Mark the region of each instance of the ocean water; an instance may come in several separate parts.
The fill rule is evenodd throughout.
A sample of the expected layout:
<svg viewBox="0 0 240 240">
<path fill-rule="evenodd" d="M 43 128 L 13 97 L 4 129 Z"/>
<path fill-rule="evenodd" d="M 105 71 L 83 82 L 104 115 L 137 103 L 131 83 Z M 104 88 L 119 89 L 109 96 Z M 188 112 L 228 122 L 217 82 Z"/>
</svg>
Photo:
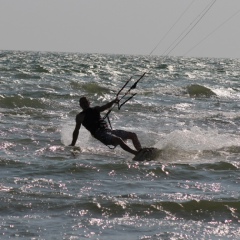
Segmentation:
<svg viewBox="0 0 240 240">
<path fill-rule="evenodd" d="M 126 240 L 143 239 L 240 239 L 240 196 L 239 192 L 240 174 L 240 59 L 226 59 L 138 56 L 35 52 L 0 51 L 0 219 L 0 239 L 122 239 Z M 80 110 L 78 103 L 79 97 L 83 95 L 89 97 L 92 105 L 101 105 L 113 99 L 118 91 L 131 76 L 134 76 L 129 86 L 144 72 L 148 72 L 133 91 L 138 94 L 119 110 L 115 107 L 110 116 L 113 128 L 133 131 L 137 133 L 143 146 L 152 146 L 162 149 L 162 156 L 152 161 L 138 162 L 132 161 L 132 156 L 119 148 L 112 150 L 92 138 L 85 129 L 81 128 L 76 148 L 69 147 L 75 123 L 75 116 Z"/>
</svg>

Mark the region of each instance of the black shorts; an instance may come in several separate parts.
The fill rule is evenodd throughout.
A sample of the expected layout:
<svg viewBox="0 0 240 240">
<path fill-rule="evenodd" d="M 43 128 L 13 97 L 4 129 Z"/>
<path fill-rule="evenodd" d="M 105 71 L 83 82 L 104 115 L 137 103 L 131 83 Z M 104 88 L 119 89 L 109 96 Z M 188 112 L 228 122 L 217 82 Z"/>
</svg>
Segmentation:
<svg viewBox="0 0 240 240">
<path fill-rule="evenodd" d="M 128 138 L 128 134 L 129 132 L 123 130 L 119 130 L 103 129 L 98 129 L 93 136 L 104 144 L 110 146 L 108 145 L 116 146 L 116 145 L 112 143 L 112 139 L 114 135 L 115 136 L 119 137 L 124 141 L 126 141 Z"/>
</svg>

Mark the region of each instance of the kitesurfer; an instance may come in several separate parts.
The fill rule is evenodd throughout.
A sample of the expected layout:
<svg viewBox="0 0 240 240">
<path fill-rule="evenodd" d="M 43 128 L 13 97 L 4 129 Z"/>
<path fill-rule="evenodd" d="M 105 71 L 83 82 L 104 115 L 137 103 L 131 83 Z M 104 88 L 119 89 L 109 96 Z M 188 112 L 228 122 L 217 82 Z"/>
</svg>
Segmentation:
<svg viewBox="0 0 240 240">
<path fill-rule="evenodd" d="M 135 133 L 123 130 L 113 130 L 109 128 L 107 122 L 101 117 L 100 113 L 112 107 L 114 103 L 118 103 L 118 98 L 115 99 L 102 106 L 90 107 L 90 103 L 88 99 L 84 96 L 79 99 L 80 106 L 83 110 L 76 116 L 76 125 L 72 137 L 72 143 L 69 145 L 74 147 L 78 138 L 79 131 L 82 124 L 91 134 L 95 138 L 104 144 L 108 146 L 115 146 L 119 145 L 122 149 L 132 154 L 136 155 L 142 148 L 137 136 Z M 131 148 L 124 142 L 129 139 L 132 140 L 135 149 Z"/>
</svg>

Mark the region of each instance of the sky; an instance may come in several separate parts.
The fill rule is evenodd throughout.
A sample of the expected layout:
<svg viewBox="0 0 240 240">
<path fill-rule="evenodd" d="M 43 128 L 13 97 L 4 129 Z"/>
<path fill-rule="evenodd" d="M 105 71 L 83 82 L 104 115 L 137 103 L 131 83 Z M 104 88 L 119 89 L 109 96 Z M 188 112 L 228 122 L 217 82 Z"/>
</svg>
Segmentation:
<svg viewBox="0 0 240 240">
<path fill-rule="evenodd" d="M 162 56 L 166 54 L 170 56 L 203 57 L 226 58 L 240 58 L 240 30 L 239 26 L 240 20 L 240 0 L 217 0 L 209 11 L 201 19 L 196 26 L 194 20 L 201 17 L 202 12 L 214 0 L 0 0 L 0 50 L 16 50 L 88 53 L 154 55 Z M 187 35 L 175 48 L 171 49 L 184 35 L 190 28 L 194 28 Z M 152 51 L 159 43 L 159 47 Z"/>
</svg>

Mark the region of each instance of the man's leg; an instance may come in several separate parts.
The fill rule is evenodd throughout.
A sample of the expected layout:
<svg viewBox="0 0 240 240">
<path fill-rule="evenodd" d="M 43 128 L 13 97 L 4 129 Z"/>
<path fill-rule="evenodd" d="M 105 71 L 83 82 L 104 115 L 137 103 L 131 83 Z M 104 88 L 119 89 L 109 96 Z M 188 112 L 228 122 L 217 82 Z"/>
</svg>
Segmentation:
<svg viewBox="0 0 240 240">
<path fill-rule="evenodd" d="M 133 144 L 136 149 L 136 150 L 140 151 L 138 150 L 142 149 L 140 142 L 136 134 L 137 133 L 129 132 L 128 132 L 127 136 L 128 134 L 128 139 L 131 139 L 133 143 Z"/>
<path fill-rule="evenodd" d="M 132 154 L 136 155 L 138 151 L 131 149 L 121 138 L 116 136 L 112 136 L 112 141 L 113 145 L 120 145 L 121 148 L 126 151 Z"/>
<path fill-rule="evenodd" d="M 139 140 L 136 134 L 137 133 L 131 132 L 130 132 L 123 130 L 112 130 L 112 134 L 119 137 L 123 139 L 124 141 L 129 139 L 132 140 L 134 146 L 137 151 L 141 150 L 142 148 Z"/>
</svg>

